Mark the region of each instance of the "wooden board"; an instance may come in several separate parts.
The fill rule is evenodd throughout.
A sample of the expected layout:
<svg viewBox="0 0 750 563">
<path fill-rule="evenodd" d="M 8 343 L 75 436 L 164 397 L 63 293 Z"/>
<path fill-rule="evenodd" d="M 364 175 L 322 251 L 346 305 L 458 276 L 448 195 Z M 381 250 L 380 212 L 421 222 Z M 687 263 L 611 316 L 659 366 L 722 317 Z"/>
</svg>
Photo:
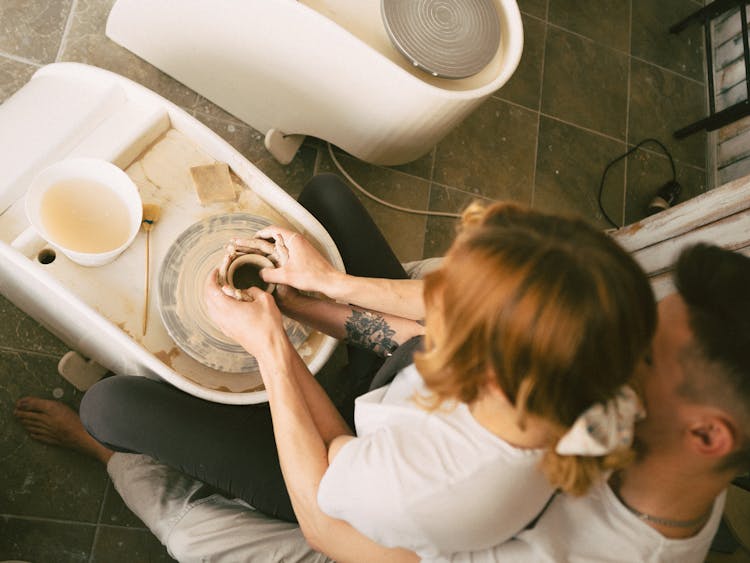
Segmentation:
<svg viewBox="0 0 750 563">
<path fill-rule="evenodd" d="M 706 242 L 750 255 L 750 176 L 745 176 L 674 207 L 668 210 L 612 232 L 612 236 L 625 248 L 630 251 L 649 276 L 656 294 L 660 298 L 672 291 L 671 272 L 675 261 L 682 249 L 698 242 Z"/>
</svg>

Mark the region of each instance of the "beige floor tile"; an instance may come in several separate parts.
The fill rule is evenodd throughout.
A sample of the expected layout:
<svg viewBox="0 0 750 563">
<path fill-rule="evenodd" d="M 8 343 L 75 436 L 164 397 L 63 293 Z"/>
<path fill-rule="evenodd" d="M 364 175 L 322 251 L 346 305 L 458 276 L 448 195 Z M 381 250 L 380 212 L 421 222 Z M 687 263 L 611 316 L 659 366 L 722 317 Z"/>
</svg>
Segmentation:
<svg viewBox="0 0 750 563">
<path fill-rule="evenodd" d="M 4 0 L 0 5 L 0 53 L 20 57 L 36 63 L 43 64 L 54 62 L 58 53 L 66 21 L 70 13 L 73 0 Z"/>
<path fill-rule="evenodd" d="M 2 102 L 26 83 L 37 69 L 35 65 L 20 62 L 6 58 L 0 57 L 0 104 Z"/>
<path fill-rule="evenodd" d="M 69 31 L 64 43 L 61 60 L 85 63 L 115 72 L 145 86 L 184 108 L 191 109 L 196 105 L 198 97 L 196 93 L 115 43 L 104 35 L 106 22 L 113 0 L 78 0 Z"/>
</svg>

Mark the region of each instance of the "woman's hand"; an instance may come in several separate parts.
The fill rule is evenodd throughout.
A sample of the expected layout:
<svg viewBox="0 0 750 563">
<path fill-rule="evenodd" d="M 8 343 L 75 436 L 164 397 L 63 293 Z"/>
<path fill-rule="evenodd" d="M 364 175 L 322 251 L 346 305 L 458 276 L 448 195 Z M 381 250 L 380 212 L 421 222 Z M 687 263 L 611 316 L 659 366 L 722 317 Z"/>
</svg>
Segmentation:
<svg viewBox="0 0 750 563">
<path fill-rule="evenodd" d="M 260 274 L 265 282 L 282 284 L 290 286 L 299 290 L 326 293 L 326 288 L 330 286 L 332 281 L 341 274 L 302 236 L 295 232 L 276 226 L 271 226 L 257 232 L 255 236 L 264 239 L 271 239 L 281 242 L 281 246 L 286 248 L 286 252 L 282 251 L 279 257 L 279 266 L 273 269 L 269 268 L 261 270 Z"/>
<path fill-rule="evenodd" d="M 281 314 L 272 296 L 256 287 L 247 289 L 254 301 L 238 301 L 224 294 L 217 282 L 217 270 L 213 270 L 207 278 L 204 289 L 204 298 L 209 317 L 224 334 L 241 345 L 251 354 L 256 357 L 268 347 L 269 342 L 276 336 L 285 335 Z"/>
</svg>

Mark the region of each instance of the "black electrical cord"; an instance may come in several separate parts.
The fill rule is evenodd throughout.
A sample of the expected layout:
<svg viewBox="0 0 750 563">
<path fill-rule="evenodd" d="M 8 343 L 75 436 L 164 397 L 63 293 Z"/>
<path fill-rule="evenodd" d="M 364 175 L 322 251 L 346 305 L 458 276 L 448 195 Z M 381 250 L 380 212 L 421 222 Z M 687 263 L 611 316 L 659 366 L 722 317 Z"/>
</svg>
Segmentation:
<svg viewBox="0 0 750 563">
<path fill-rule="evenodd" d="M 672 172 L 672 182 L 676 182 L 676 171 L 674 162 L 672 156 L 666 147 L 658 140 L 654 138 L 648 138 L 641 141 L 629 150 L 608 163 L 603 172 L 599 188 L 598 197 L 598 202 L 599 208 L 605 218 L 614 228 L 620 228 L 609 216 L 603 206 L 602 199 L 604 185 L 607 173 L 612 166 L 621 160 L 627 157 L 645 144 L 650 142 L 658 145 L 669 159 Z"/>
</svg>

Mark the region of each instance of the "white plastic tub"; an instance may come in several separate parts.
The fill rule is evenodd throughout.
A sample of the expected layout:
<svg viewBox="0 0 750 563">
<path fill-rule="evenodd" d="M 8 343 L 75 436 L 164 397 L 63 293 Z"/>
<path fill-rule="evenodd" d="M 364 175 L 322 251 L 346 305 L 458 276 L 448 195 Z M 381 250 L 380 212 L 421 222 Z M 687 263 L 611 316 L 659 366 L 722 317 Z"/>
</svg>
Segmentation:
<svg viewBox="0 0 750 563">
<path fill-rule="evenodd" d="M 483 71 L 469 78 L 457 80 L 440 79 L 414 68 L 391 44 L 380 15 L 380 0 L 118 0 L 109 14 L 106 35 L 263 133 L 275 128 L 287 134 L 311 135 L 329 141 L 365 161 L 385 165 L 402 164 L 422 156 L 490 95 L 508 81 L 519 63 L 523 42 L 522 20 L 515 0 L 496 0 L 500 20 L 501 42 L 496 56 Z"/>
<path fill-rule="evenodd" d="M 30 81 L 0 107 L 0 249 L 0 292 L 75 350 L 116 373 L 160 378 L 195 396 L 222 403 L 243 404 L 266 401 L 258 374 L 226 374 L 209 369 L 176 347 L 161 321 L 156 296 L 159 264 L 176 237 L 194 222 L 215 214 L 244 210 L 298 230 L 310 238 L 337 268 L 344 269 L 338 251 L 324 228 L 301 206 L 221 138 L 173 104 L 141 86 L 108 71 L 75 63 L 58 63 L 40 69 Z M 144 286 L 145 234 L 139 234 L 133 244 L 111 264 L 95 268 L 78 266 L 59 253 L 49 265 L 39 262 L 39 245 L 11 246 L 28 225 L 24 212 L 24 194 L 33 176 L 45 166 L 69 156 L 105 158 L 122 168 L 136 181 L 144 201 L 162 205 L 162 217 L 151 233 L 151 293 L 148 331 L 143 336 L 141 327 Z M 189 181 L 188 166 L 216 161 L 227 162 L 243 186 L 239 201 L 201 207 Z M 302 356 L 315 373 L 332 353 L 337 341 L 314 331 L 303 345 Z"/>
</svg>

